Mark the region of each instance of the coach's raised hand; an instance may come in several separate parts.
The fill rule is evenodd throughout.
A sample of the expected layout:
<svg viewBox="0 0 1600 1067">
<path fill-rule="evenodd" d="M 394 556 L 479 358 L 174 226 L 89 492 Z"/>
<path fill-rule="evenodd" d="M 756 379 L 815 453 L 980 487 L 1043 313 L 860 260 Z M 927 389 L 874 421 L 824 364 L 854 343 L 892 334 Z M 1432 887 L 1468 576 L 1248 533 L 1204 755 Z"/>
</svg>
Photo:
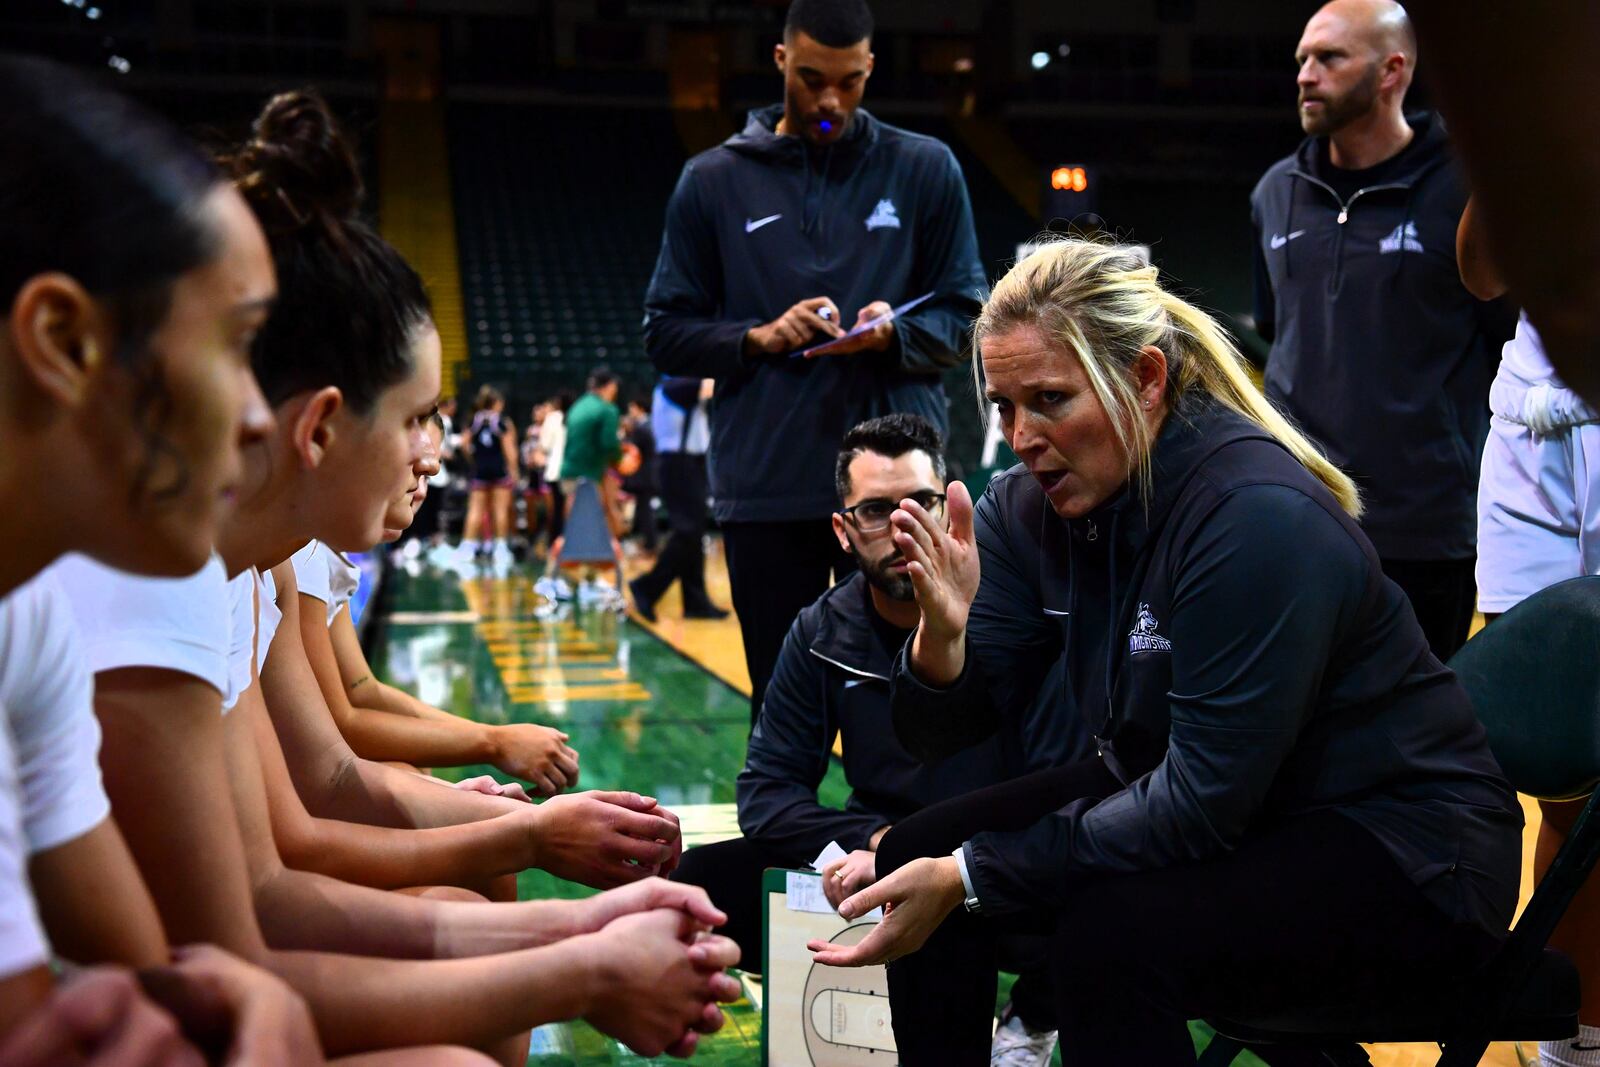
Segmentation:
<svg viewBox="0 0 1600 1067">
<path fill-rule="evenodd" d="M 837 338 L 845 332 L 839 324 L 840 312 L 832 300 L 826 297 L 814 297 L 798 302 L 773 321 L 750 329 L 745 336 L 744 351 L 748 356 L 783 354 L 803 347 L 815 336 Z"/>
<path fill-rule="evenodd" d="M 906 559 L 921 617 L 911 650 L 910 665 L 917 677 L 927 684 L 937 686 L 952 685 L 960 676 L 965 662 L 965 636 L 968 614 L 980 582 L 979 556 L 973 530 L 973 505 L 967 490 L 959 480 L 950 481 L 947 492 L 948 529 L 913 500 L 905 499 L 891 517 L 895 544 Z"/>
</svg>

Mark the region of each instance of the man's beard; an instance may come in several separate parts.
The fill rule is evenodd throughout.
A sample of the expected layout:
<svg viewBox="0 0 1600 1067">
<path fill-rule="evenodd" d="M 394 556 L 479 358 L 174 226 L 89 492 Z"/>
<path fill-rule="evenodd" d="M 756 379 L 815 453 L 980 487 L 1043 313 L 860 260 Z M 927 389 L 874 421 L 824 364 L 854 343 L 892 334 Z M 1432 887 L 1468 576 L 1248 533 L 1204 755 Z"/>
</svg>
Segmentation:
<svg viewBox="0 0 1600 1067">
<path fill-rule="evenodd" d="M 858 563 L 869 584 L 893 600 L 901 602 L 911 602 L 915 600 L 914 586 L 908 572 L 893 572 L 889 569 L 893 564 L 903 561 L 904 557 L 897 551 L 877 563 L 870 565 L 858 555 Z"/>
<path fill-rule="evenodd" d="M 1320 114 L 1313 117 L 1307 116 L 1302 110 L 1300 115 L 1303 131 L 1312 136 L 1331 135 L 1372 111 L 1376 104 L 1380 77 L 1378 66 L 1375 62 L 1362 80 L 1340 97 L 1323 96 L 1318 98 L 1323 104 Z"/>
</svg>

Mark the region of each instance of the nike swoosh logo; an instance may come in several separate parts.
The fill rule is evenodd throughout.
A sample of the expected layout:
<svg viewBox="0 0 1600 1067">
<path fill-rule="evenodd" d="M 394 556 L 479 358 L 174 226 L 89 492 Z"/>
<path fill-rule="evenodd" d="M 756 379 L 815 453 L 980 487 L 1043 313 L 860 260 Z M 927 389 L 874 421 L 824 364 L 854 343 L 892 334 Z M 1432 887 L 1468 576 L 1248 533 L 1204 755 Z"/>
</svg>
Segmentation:
<svg viewBox="0 0 1600 1067">
<path fill-rule="evenodd" d="M 758 220 L 747 220 L 745 224 L 745 232 L 748 234 L 764 226 L 781 218 L 781 213 L 768 216 Z"/>
<path fill-rule="evenodd" d="M 1289 242 L 1303 235 L 1307 230 L 1301 229 L 1290 233 L 1286 236 L 1278 234 L 1274 234 L 1270 239 L 1270 247 L 1274 250 L 1280 249 Z"/>
<path fill-rule="evenodd" d="M 1062 617 L 1066 617 L 1070 615 L 1070 611 L 1046 608 L 1042 608 L 1043 613 L 1047 615 Z"/>
</svg>

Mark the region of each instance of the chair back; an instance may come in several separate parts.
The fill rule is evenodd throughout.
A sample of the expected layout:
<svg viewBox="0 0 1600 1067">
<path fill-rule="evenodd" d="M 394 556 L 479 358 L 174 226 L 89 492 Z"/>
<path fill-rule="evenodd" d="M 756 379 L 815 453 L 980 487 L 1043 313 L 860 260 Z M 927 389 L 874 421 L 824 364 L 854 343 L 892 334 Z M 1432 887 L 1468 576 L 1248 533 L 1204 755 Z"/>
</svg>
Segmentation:
<svg viewBox="0 0 1600 1067">
<path fill-rule="evenodd" d="M 1510 782 L 1520 791 L 1543 799 L 1571 799 L 1589 795 L 1600 780 L 1600 577 L 1581 577 L 1554 585 L 1522 601 L 1473 638 L 1450 661 L 1487 730 L 1490 747 Z"/>
</svg>

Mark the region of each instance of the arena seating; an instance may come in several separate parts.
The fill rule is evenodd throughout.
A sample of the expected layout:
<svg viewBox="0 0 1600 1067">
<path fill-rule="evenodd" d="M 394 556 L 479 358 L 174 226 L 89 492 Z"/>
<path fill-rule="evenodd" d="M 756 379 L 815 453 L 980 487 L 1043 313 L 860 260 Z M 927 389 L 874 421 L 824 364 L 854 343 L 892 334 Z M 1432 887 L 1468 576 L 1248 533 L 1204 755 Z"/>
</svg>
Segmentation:
<svg viewBox="0 0 1600 1067">
<path fill-rule="evenodd" d="M 668 111 L 457 103 L 450 108 L 450 137 L 462 283 L 474 383 L 493 383 L 506 389 L 514 418 L 522 422 L 531 403 L 561 388 L 579 389 L 589 368 L 604 361 L 623 377 L 625 394 L 645 391 L 655 377 L 643 350 L 642 300 L 657 253 L 665 207 L 684 159 Z"/>
</svg>

